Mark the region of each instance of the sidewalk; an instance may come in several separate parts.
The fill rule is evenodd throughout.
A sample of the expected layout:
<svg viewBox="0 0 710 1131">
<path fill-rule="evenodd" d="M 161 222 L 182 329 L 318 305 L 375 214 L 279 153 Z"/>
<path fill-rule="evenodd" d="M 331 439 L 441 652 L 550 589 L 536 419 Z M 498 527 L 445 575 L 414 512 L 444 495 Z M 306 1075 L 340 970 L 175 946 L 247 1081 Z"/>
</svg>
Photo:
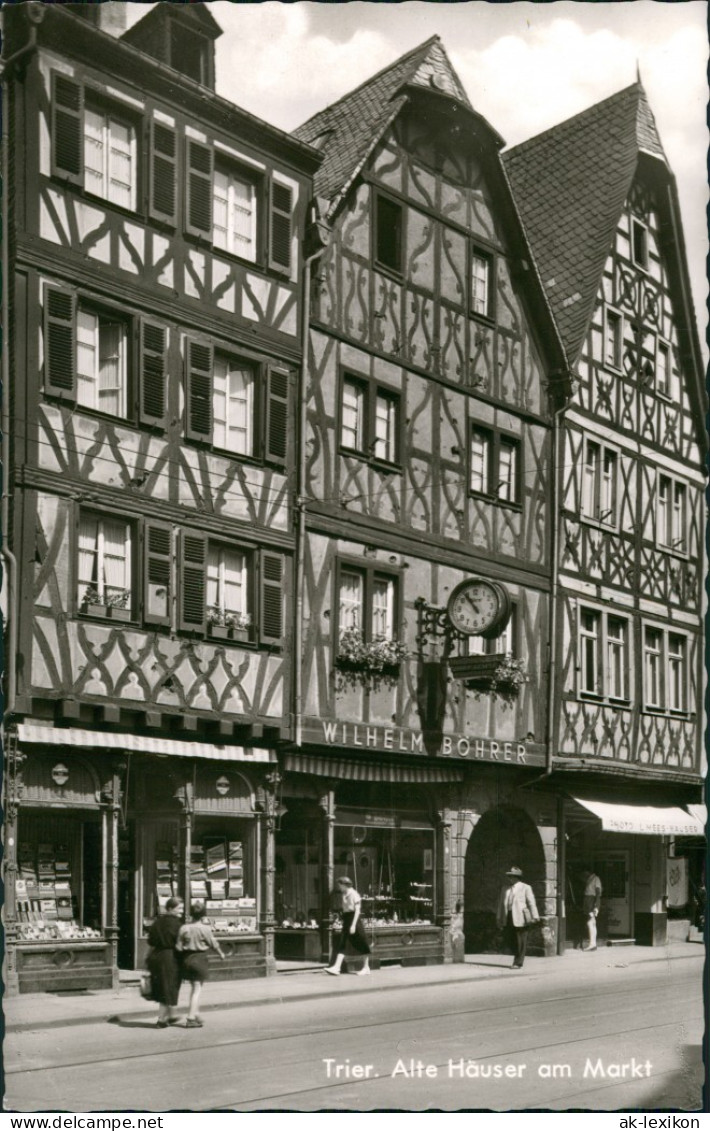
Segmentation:
<svg viewBox="0 0 710 1131">
<path fill-rule="evenodd" d="M 592 954 L 571 950 L 556 958 L 527 957 L 523 972 L 510 975 L 510 956 L 494 954 L 467 955 L 465 963 L 424 967 L 383 967 L 366 980 L 345 975 L 336 978 L 327 976 L 322 969 L 296 972 L 291 968 L 270 978 L 206 983 L 201 1002 L 201 1013 L 285 1002 L 304 1001 L 353 993 L 378 993 L 384 990 L 405 990 L 413 986 L 439 985 L 532 975 L 553 979 L 564 970 L 582 978 L 591 977 L 601 968 L 626 967 L 643 963 L 690 959 L 703 963 L 705 956 L 704 946 L 692 943 L 674 942 L 662 948 L 633 946 L 601 948 Z M 93 1023 L 119 1015 L 124 1020 L 132 1020 L 155 1015 L 158 1006 L 141 998 L 136 984 L 124 984 L 117 990 L 83 991 L 19 995 L 2 1001 L 6 1033 Z"/>
</svg>

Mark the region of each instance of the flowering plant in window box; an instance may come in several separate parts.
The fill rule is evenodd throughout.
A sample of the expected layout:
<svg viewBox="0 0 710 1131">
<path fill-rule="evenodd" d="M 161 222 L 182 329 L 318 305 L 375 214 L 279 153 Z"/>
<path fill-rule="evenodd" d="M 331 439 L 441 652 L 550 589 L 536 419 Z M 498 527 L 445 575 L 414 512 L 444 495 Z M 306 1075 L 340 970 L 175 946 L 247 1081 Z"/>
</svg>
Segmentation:
<svg viewBox="0 0 710 1131">
<path fill-rule="evenodd" d="M 340 691 L 352 686 L 360 685 L 372 690 L 378 690 L 381 685 L 390 687 L 396 685 L 399 677 L 401 661 L 407 657 L 407 645 L 396 639 L 379 638 L 369 642 L 365 641 L 360 630 L 355 628 L 343 630 L 340 636 L 337 655 L 335 659 L 336 677 L 336 688 Z"/>
<path fill-rule="evenodd" d="M 517 696 L 520 687 L 529 680 L 524 659 L 514 659 L 511 653 L 495 653 L 497 654 L 454 657 L 449 658 L 449 666 L 454 676 L 464 681 L 467 687 L 473 690 L 489 692 L 504 700 L 511 701 Z"/>
<path fill-rule="evenodd" d="M 108 617 L 112 619 L 127 622 L 131 620 L 130 599 L 131 595 L 129 590 L 117 590 L 107 594 L 101 594 L 94 586 L 88 586 L 85 591 L 81 603 L 80 612 L 86 614 L 99 617 Z"/>
<path fill-rule="evenodd" d="M 240 611 L 232 611 L 213 606 L 207 612 L 207 623 L 212 637 L 220 639 L 226 639 L 249 640 L 252 623 L 251 614 Z"/>
</svg>

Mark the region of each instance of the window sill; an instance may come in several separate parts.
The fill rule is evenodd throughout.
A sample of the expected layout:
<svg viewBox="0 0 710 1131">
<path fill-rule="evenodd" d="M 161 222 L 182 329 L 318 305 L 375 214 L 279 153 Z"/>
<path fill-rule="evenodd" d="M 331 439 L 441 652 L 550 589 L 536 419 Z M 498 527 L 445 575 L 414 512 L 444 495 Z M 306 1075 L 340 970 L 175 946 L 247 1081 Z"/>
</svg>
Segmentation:
<svg viewBox="0 0 710 1131">
<path fill-rule="evenodd" d="M 654 546 L 657 551 L 668 555 L 680 561 L 685 561 L 689 559 L 688 551 L 684 549 L 673 548 L 673 547 L 656 543 Z"/>
<path fill-rule="evenodd" d="M 339 450 L 341 456 L 345 457 L 358 459 L 363 463 L 375 469 L 389 474 L 402 472 L 402 467 L 401 463 L 388 461 L 383 459 L 370 456 L 363 452 L 341 446 Z"/>
<path fill-rule="evenodd" d="M 135 619 L 130 609 L 99 605 L 90 605 L 84 610 L 80 610 L 78 615 L 83 619 L 85 618 L 95 620 L 110 620 L 120 623 L 135 623 Z"/>
<path fill-rule="evenodd" d="M 513 511 L 522 512 L 523 506 L 520 502 L 503 499 L 496 496 L 480 492 L 469 490 L 469 497 L 493 504 L 498 506 L 505 507 Z"/>
<path fill-rule="evenodd" d="M 254 643 L 251 630 L 247 628 L 242 629 L 219 625 L 213 625 L 208 628 L 208 637 L 214 640 L 225 640 L 253 645 Z"/>
<path fill-rule="evenodd" d="M 391 267 L 381 263 L 374 259 L 372 262 L 373 269 L 383 274 L 392 281 L 404 286 L 404 275 L 402 271 Z"/>
<path fill-rule="evenodd" d="M 676 710 L 659 706 L 645 706 L 641 709 L 643 714 L 665 718 L 671 718 L 680 721 L 690 721 L 694 716 L 693 712 L 685 710 Z"/>
<path fill-rule="evenodd" d="M 477 313 L 469 309 L 468 314 L 469 318 L 482 327 L 495 330 L 497 323 L 494 315 Z"/>
<path fill-rule="evenodd" d="M 581 522 L 588 526 L 601 530 L 608 533 L 618 533 L 619 529 L 618 521 L 608 522 L 592 516 L 581 514 L 579 517 Z"/>
<path fill-rule="evenodd" d="M 66 189 L 70 189 L 74 194 L 92 204 L 99 204 L 127 218 L 147 222 L 146 215 L 138 208 L 129 208 L 114 202 L 107 198 L 93 193 L 70 179 L 56 172 L 51 175 L 51 180 L 59 183 Z"/>
</svg>

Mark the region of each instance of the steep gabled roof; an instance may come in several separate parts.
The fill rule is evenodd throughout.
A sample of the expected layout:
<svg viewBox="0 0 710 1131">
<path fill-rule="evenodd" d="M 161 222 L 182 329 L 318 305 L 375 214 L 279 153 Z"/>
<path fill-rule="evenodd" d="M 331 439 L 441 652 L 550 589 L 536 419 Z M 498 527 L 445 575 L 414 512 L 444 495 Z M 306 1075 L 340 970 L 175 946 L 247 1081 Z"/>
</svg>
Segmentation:
<svg viewBox="0 0 710 1131">
<path fill-rule="evenodd" d="M 648 154 L 664 164 L 671 175 L 651 111 L 641 84 L 637 83 L 585 111 L 502 154 L 516 202 L 570 361 L 578 357 L 593 310 L 607 256 L 642 153 Z"/>
<path fill-rule="evenodd" d="M 438 36 L 434 36 L 407 53 L 334 103 L 318 113 L 293 132 L 296 137 L 319 147 L 325 156 L 315 180 L 315 194 L 330 200 L 345 193 L 383 133 L 405 103 L 405 88 L 414 86 L 435 90 L 462 104 L 469 111 L 473 111 L 467 95 L 449 60 Z"/>
</svg>

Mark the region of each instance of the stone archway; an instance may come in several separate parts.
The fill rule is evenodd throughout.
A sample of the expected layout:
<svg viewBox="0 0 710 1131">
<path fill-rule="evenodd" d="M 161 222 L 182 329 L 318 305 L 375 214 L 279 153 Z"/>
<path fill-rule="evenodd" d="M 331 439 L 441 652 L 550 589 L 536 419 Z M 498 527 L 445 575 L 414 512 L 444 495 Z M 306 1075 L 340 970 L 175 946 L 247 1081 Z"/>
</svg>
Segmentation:
<svg viewBox="0 0 710 1131">
<path fill-rule="evenodd" d="M 544 889 L 545 871 L 545 858 L 543 845 L 538 829 L 528 814 L 521 809 L 506 806 L 489 810 L 478 821 L 469 840 L 465 860 L 464 893 L 464 929 L 467 952 L 478 953 L 497 950 L 495 917 L 498 898 L 506 869 L 515 865 L 523 870 L 525 882 L 532 886 L 539 904 Z"/>
</svg>

